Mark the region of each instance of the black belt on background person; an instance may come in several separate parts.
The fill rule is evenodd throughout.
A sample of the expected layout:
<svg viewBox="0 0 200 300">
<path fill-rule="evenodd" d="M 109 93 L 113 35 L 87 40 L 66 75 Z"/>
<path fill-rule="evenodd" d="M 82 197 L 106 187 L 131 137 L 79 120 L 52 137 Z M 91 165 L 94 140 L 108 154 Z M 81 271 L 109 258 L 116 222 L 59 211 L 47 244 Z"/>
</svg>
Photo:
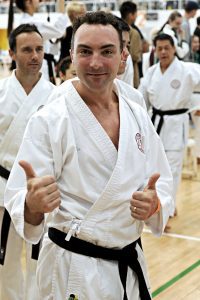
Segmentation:
<svg viewBox="0 0 200 300">
<path fill-rule="evenodd" d="M 3 265 L 4 265 L 4 263 L 6 252 L 7 243 L 9 231 L 11 220 L 11 218 L 7 210 L 5 209 L 4 211 L 1 229 L 0 251 L 0 264 Z M 40 245 L 40 241 L 38 244 L 34 245 L 32 245 L 32 251 L 31 258 L 37 260 L 39 255 Z M 10 171 L 9 171 L 0 165 L 0 176 L 5 179 L 8 180 L 10 173 Z"/>
<path fill-rule="evenodd" d="M 55 60 L 53 55 L 52 54 L 44 53 L 44 58 L 47 62 L 48 68 L 49 79 L 51 83 L 54 83 L 52 84 L 56 85 L 56 83 L 54 75 L 53 66 L 52 64 L 55 64 Z"/>
<path fill-rule="evenodd" d="M 106 248 L 99 246 L 93 244 L 79 239 L 72 236 L 69 241 L 66 241 L 65 238 L 67 234 L 57 229 L 51 227 L 48 231 L 48 235 L 51 241 L 52 241 L 60 247 L 75 253 L 83 255 L 97 258 L 101 258 L 107 260 L 118 261 L 118 265 L 120 277 L 123 287 L 124 291 L 124 295 L 123 300 L 128 300 L 126 289 L 126 283 L 128 268 L 129 267 L 135 272 L 138 278 L 140 296 L 141 300 L 150 300 L 151 298 L 145 280 L 142 269 L 139 262 L 137 258 L 138 258 L 137 252 L 135 248 L 140 239 L 134 242 L 120 250 L 116 249 L 112 249 Z"/>
<path fill-rule="evenodd" d="M 159 110 L 153 107 L 152 110 L 153 108 L 153 114 L 151 118 L 153 124 L 155 124 L 155 119 L 157 114 L 158 116 L 159 114 L 160 118 L 157 129 L 156 130 L 159 135 L 161 130 L 161 129 L 163 125 L 164 119 L 164 115 L 177 115 L 186 113 L 189 110 L 184 108 L 183 109 L 169 110 L 165 111 Z"/>
</svg>

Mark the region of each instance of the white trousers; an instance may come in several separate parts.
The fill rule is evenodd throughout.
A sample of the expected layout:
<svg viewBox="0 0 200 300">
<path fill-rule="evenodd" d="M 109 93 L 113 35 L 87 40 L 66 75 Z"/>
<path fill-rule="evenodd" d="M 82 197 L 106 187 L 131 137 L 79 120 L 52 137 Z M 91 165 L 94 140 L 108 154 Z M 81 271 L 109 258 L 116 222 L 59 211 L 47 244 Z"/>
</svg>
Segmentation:
<svg viewBox="0 0 200 300">
<path fill-rule="evenodd" d="M 173 177 L 173 195 L 174 203 L 173 208 L 170 214 L 170 216 L 174 216 L 174 214 L 176 206 L 176 196 L 179 184 L 180 184 L 182 169 L 184 154 L 184 148 L 183 150 L 177 151 L 165 151 L 167 157 L 171 170 Z"/>
<path fill-rule="evenodd" d="M 193 114 L 192 112 L 192 119 L 195 127 L 194 131 L 195 147 L 195 153 L 196 157 L 200 158 L 200 116 L 195 116 L 194 112 Z"/>
<path fill-rule="evenodd" d="M 25 243 L 21 237 L 17 233 L 12 222 L 11 223 L 8 237 L 6 253 L 4 265 L 0 265 L 0 300 L 35 300 L 39 299 L 39 295 L 38 290 L 36 284 L 36 269 L 37 261 L 32 259 L 31 258 L 32 245 Z M 0 226 L 2 222 L 4 212 L 4 208 L 0 206 Z M 24 244 L 25 246 L 26 256 L 22 257 Z M 0 233 L 1 236 L 1 230 Z"/>
</svg>

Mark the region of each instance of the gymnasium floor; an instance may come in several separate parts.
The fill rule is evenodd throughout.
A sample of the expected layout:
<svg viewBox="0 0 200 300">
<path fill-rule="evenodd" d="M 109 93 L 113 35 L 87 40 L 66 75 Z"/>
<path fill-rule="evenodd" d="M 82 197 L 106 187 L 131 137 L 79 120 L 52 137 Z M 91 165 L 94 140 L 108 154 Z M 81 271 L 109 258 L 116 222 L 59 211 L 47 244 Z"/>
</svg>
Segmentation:
<svg viewBox="0 0 200 300">
<path fill-rule="evenodd" d="M 158 300 L 196 300 L 200 299 L 200 166 L 198 166 L 198 176 L 195 178 L 182 179 L 178 194 L 177 200 L 178 216 L 170 220 L 171 229 L 160 238 L 153 237 L 147 230 L 142 237 L 143 246 L 147 260 L 150 280 L 152 288 L 153 299 Z"/>
</svg>

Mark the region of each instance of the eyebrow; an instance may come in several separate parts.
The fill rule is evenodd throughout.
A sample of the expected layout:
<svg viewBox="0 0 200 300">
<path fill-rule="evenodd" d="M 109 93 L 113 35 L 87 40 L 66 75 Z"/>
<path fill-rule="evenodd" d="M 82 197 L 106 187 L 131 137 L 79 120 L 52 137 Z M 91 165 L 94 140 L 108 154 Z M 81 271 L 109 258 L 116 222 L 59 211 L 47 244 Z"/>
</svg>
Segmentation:
<svg viewBox="0 0 200 300">
<path fill-rule="evenodd" d="M 117 46 L 114 44 L 105 44 L 107 45 L 103 45 L 103 46 L 99 48 L 102 49 L 110 48 L 114 48 Z M 78 44 L 77 48 L 83 48 L 90 49 L 93 48 L 85 44 Z"/>
</svg>

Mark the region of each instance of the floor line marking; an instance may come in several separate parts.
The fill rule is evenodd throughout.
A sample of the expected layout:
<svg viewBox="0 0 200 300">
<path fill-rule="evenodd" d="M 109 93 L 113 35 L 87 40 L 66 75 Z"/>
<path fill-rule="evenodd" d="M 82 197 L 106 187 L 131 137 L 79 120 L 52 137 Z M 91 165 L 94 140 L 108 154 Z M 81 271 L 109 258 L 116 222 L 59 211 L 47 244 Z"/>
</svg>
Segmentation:
<svg viewBox="0 0 200 300">
<path fill-rule="evenodd" d="M 200 238 L 196 237 L 195 237 L 184 235 L 173 233 L 165 233 L 165 232 L 161 235 L 163 236 L 167 236 L 176 238 L 188 240 L 200 242 Z M 146 233 L 150 233 L 152 232 L 148 229 L 144 229 L 143 232 Z"/>
<path fill-rule="evenodd" d="M 152 297 L 154 298 L 155 297 L 162 292 L 168 288 L 176 282 L 185 276 L 196 268 L 200 266 L 200 260 L 198 260 L 198 261 L 190 266 L 184 270 L 167 282 L 161 286 L 152 293 Z"/>
</svg>

